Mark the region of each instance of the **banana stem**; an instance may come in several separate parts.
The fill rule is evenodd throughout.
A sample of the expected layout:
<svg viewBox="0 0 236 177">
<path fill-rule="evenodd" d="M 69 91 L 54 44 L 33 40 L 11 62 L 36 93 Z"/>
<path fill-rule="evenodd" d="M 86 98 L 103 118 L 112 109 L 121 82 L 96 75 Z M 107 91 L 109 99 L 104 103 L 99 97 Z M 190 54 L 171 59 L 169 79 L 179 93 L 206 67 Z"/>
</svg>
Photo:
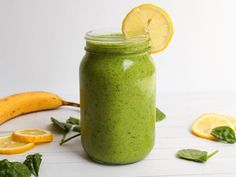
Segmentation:
<svg viewBox="0 0 236 177">
<path fill-rule="evenodd" d="M 62 104 L 62 105 L 66 106 L 79 107 L 81 106 L 79 105 L 81 104 L 72 102 L 64 101 L 63 99 Z"/>
</svg>

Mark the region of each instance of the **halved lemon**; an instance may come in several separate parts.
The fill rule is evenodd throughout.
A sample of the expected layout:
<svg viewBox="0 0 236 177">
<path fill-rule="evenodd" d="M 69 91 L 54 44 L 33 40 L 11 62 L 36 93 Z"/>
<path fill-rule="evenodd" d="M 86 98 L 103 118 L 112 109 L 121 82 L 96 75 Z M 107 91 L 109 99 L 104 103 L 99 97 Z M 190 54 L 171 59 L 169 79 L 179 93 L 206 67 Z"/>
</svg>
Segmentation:
<svg viewBox="0 0 236 177">
<path fill-rule="evenodd" d="M 18 130 L 13 132 L 12 136 L 14 140 L 22 141 L 23 142 L 40 143 L 51 142 L 53 140 L 53 136 L 51 132 L 46 130 L 37 128 L 32 128 L 34 129 L 24 129 Z"/>
<path fill-rule="evenodd" d="M 234 129 L 234 125 L 226 118 L 222 115 L 217 114 L 213 113 L 208 113 L 199 117 L 194 123 L 192 127 L 192 133 L 200 137 L 213 140 L 215 139 L 211 134 L 212 129 L 216 127 L 223 126 L 228 126 Z"/>
<path fill-rule="evenodd" d="M 0 137 L 0 154 L 13 154 L 22 153 L 31 149 L 36 145 L 33 143 L 26 143 L 14 140 L 13 140 L 11 136 L 2 136 L 4 137 Z"/>
<path fill-rule="evenodd" d="M 122 31 L 125 36 L 128 37 L 139 35 L 148 34 L 150 38 L 150 44 L 151 48 L 150 53 L 156 53 L 161 51 L 165 49 L 168 45 L 172 38 L 173 34 L 173 27 L 172 22 L 169 16 L 166 11 L 159 7 L 152 4 L 143 4 L 132 9 L 127 15 L 123 21 L 122 26 Z"/>
</svg>

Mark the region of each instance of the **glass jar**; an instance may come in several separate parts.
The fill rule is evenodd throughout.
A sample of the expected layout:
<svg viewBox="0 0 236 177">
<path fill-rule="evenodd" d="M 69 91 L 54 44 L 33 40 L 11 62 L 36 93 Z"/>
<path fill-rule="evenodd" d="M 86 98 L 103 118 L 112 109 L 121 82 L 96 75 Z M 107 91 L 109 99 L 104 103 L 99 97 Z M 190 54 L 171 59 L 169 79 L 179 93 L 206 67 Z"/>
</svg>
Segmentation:
<svg viewBox="0 0 236 177">
<path fill-rule="evenodd" d="M 110 33 L 91 31 L 86 34 L 86 53 L 80 65 L 80 93 L 81 115 L 81 139 L 83 148 L 92 159 L 98 162 L 110 164 L 126 164 L 135 162 L 144 158 L 151 150 L 154 144 L 155 134 L 155 122 L 156 114 L 155 105 L 156 89 L 155 66 L 148 52 L 149 48 L 149 40 L 146 35 L 129 38 L 124 38 L 122 34 L 116 33 Z"/>
</svg>

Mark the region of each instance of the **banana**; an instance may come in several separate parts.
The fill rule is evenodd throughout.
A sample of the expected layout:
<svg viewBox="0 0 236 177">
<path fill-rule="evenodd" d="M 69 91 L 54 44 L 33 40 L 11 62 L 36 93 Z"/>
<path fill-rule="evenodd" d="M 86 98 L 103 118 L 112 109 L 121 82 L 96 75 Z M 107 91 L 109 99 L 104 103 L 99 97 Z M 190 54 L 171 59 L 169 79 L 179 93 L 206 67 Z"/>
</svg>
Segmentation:
<svg viewBox="0 0 236 177">
<path fill-rule="evenodd" d="M 46 92 L 24 92 L 26 93 L 22 93 L 13 95 L 0 99 L 0 125 L 5 122 L 11 119 L 21 115 L 33 112 L 45 110 L 56 109 L 64 105 L 69 106 L 80 107 L 80 104 L 76 103 L 70 102 L 65 101 L 57 95 L 52 93 Z"/>
</svg>

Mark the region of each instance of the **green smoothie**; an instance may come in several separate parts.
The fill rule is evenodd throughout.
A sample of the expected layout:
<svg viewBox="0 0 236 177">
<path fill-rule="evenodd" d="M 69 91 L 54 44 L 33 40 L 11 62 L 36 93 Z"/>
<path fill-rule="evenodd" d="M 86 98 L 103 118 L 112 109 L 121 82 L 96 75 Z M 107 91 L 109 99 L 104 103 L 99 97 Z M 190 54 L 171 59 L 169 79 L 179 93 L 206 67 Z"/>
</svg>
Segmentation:
<svg viewBox="0 0 236 177">
<path fill-rule="evenodd" d="M 86 38 L 86 54 L 83 59 L 80 66 L 80 92 L 81 114 L 81 137 L 83 148 L 92 159 L 101 163 L 114 164 L 126 164 L 135 162 L 144 158 L 151 150 L 154 144 L 155 132 L 155 98 L 156 94 L 155 71 L 155 67 L 148 52 L 149 48 L 148 44 L 149 42 L 147 36 L 140 36 L 133 38 L 126 39 L 120 34 L 107 34 L 99 35 L 89 32 Z"/>
</svg>

